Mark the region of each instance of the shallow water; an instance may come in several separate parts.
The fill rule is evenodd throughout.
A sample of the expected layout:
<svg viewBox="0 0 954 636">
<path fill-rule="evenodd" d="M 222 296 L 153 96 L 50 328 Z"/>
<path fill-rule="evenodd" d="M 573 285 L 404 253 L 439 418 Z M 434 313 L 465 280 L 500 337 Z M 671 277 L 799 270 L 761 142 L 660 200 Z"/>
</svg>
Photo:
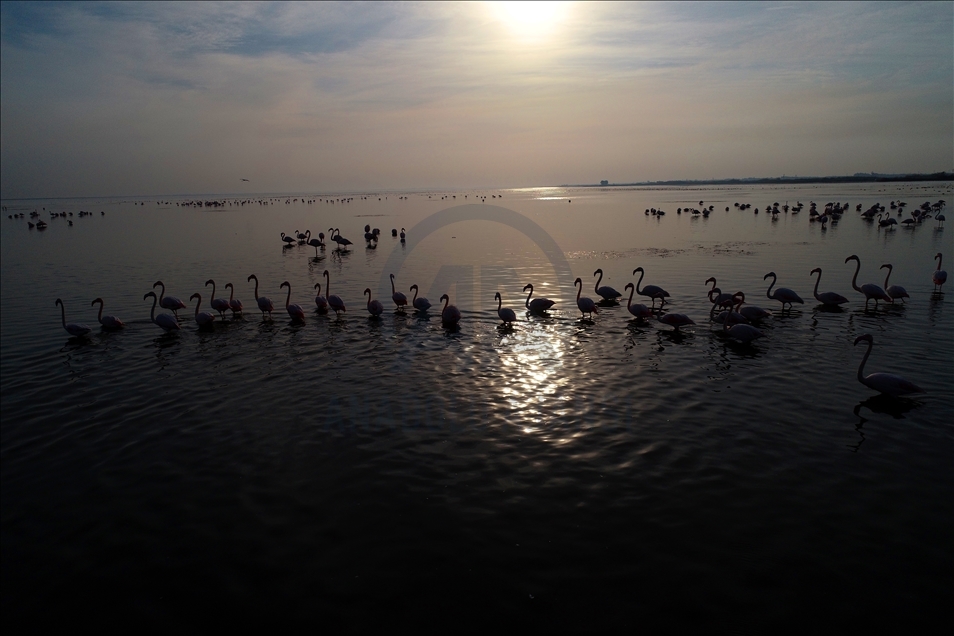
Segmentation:
<svg viewBox="0 0 954 636">
<path fill-rule="evenodd" d="M 2 275 L 2 610 L 7 623 L 79 616 L 147 620 L 158 629 L 208 631 L 234 619 L 361 630 L 408 619 L 429 626 L 487 629 L 500 619 L 577 630 L 640 624 L 700 623 L 738 630 L 833 613 L 855 624 L 936 611 L 951 578 L 954 317 L 950 295 L 931 295 L 935 252 L 954 259 L 951 230 L 935 230 L 935 222 L 886 232 L 860 219 L 855 204 L 952 200 L 951 183 L 808 187 L 560 189 L 355 195 L 350 203 L 304 202 L 301 195 L 221 208 L 182 207 L 171 197 L 6 202 L 0 232 Z M 698 324 L 679 335 L 656 322 L 632 323 L 623 305 L 603 307 L 593 320 L 580 320 L 571 278 L 582 277 L 585 295 L 595 298 L 593 270 L 621 292 L 637 266 L 672 295 L 665 309 L 689 315 Z M 168 336 L 150 322 L 145 294 L 157 279 L 182 300 L 199 291 L 208 310 L 206 279 L 234 283 L 246 313 L 199 332 L 188 310 L 179 311 L 183 331 Z M 774 312 L 754 346 L 732 345 L 709 323 L 705 279 L 715 275 L 721 288 Z M 911 401 L 880 400 L 854 377 L 864 349 L 851 344 L 863 332 L 876 340 L 866 371 L 898 372 L 928 393 Z M 851 289 L 851 253 L 861 257 L 860 282 L 884 283 L 882 263 L 894 264 L 891 281 L 911 293 L 907 303 L 865 311 L 863 297 Z M 55 298 L 63 298 L 69 322 L 96 323 L 90 301 L 98 295 L 128 327 L 77 341 L 63 331 Z M 337 227 L 355 243 L 347 253 L 298 245 L 284 250 L 278 233 Z M 394 312 L 387 274 L 395 273 L 400 292 L 416 282 L 434 306 L 428 317 Z M 325 269 L 348 308 L 342 319 L 314 313 L 313 288 Z M 44 208 L 95 213 L 89 218 L 54 219 L 43 233 L 6 214 Z M 824 229 L 808 220 L 811 202 L 848 201 L 851 207 L 837 226 Z M 806 300 L 789 313 L 764 296 L 768 271 Z M 823 268 L 820 291 L 837 291 L 851 300 L 843 311 L 823 311 L 811 299 L 814 266 Z M 522 310 L 524 284 L 558 302 L 547 318 L 527 317 Z M 464 315 L 458 331 L 442 329 L 437 298 L 447 292 Z M 252 272 L 276 305 L 274 320 L 264 320 L 254 306 Z M 283 309 L 285 280 L 308 315 L 305 325 L 292 325 Z M 520 318 L 512 329 L 501 329 L 492 295 L 498 290 Z M 770 220 L 765 205 L 801 200 L 805 210 Z M 380 320 L 369 319 L 362 291 L 367 287 L 386 306 Z M 701 201 L 716 208 L 708 219 L 675 212 Z M 365 222 L 383 230 L 376 250 L 360 241 Z M 651 206 L 667 211 L 663 218 L 643 214 Z M 389 231 L 408 228 L 405 245 Z M 441 217 L 457 222 L 428 231 Z"/>
</svg>

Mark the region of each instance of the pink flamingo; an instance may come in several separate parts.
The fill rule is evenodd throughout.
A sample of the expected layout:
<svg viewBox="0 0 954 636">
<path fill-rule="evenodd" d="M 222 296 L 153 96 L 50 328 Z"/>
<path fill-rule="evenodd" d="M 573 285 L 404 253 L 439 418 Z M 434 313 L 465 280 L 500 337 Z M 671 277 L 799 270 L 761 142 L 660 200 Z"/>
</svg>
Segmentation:
<svg viewBox="0 0 954 636">
<path fill-rule="evenodd" d="M 236 313 L 243 313 L 243 306 L 241 301 L 233 298 L 234 294 L 234 287 L 232 283 L 228 283 L 224 286 L 230 289 L 229 307 L 233 314 L 233 318 Z"/>
<path fill-rule="evenodd" d="M 749 322 L 757 322 L 772 315 L 772 312 L 768 311 L 756 306 L 750 305 L 746 306 L 741 306 L 735 311 L 738 313 Z M 741 297 L 741 301 L 740 305 L 745 302 L 745 294 L 742 292 L 737 292 L 733 297 Z"/>
<path fill-rule="evenodd" d="M 284 281 L 279 288 L 288 287 L 288 291 L 286 299 L 286 310 L 291 319 L 298 322 L 303 323 L 305 322 L 305 317 L 304 312 L 300 305 L 290 303 L 290 299 L 291 289 L 289 281 Z"/>
<path fill-rule="evenodd" d="M 869 334 L 864 334 L 857 337 L 854 342 L 855 346 L 862 341 L 867 342 L 867 349 L 858 368 L 857 379 L 864 385 L 881 393 L 896 397 L 917 393 L 924 393 L 924 390 L 911 382 L 897 375 L 885 373 L 873 373 L 864 377 L 863 370 L 873 347 L 873 337 Z"/>
<path fill-rule="evenodd" d="M 902 299 L 902 303 L 905 297 L 910 297 L 904 287 L 898 285 L 888 286 L 888 281 L 894 267 L 890 264 L 883 264 L 880 269 L 889 269 L 884 283 L 885 292 L 891 299 L 892 304 L 897 299 Z"/>
<path fill-rule="evenodd" d="M 412 304 L 419 313 L 424 313 L 432 306 L 426 297 L 418 297 L 418 285 L 414 284 L 408 289 L 414 291 L 414 296 L 412 302 Z"/>
<path fill-rule="evenodd" d="M 199 310 L 201 302 L 201 295 L 198 293 L 194 293 L 189 300 L 198 299 L 195 310 L 195 320 L 199 327 L 211 327 L 213 324 L 215 316 L 208 312 L 200 312 Z"/>
<path fill-rule="evenodd" d="M 177 316 L 177 311 L 180 309 L 185 309 L 186 305 L 177 297 L 164 295 L 165 289 L 163 281 L 157 281 L 152 287 L 161 286 L 161 291 L 159 297 L 159 306 L 165 309 L 171 310 Z"/>
<path fill-rule="evenodd" d="M 837 307 L 837 306 L 848 302 L 848 299 L 834 292 L 825 292 L 819 293 L 818 288 L 822 272 L 821 268 L 815 268 L 809 273 L 812 275 L 818 273 L 813 293 L 815 299 L 824 305 L 831 307 Z"/>
<path fill-rule="evenodd" d="M 530 290 L 525 303 L 528 310 L 534 313 L 542 313 L 550 309 L 555 304 L 552 300 L 545 298 L 530 299 L 533 293 L 533 284 L 528 284 L 522 289 L 525 291 Z"/>
<path fill-rule="evenodd" d="M 941 269 L 942 259 L 942 255 L 939 251 L 934 258 L 938 261 L 937 268 L 933 274 L 932 279 L 935 286 L 934 292 L 939 293 L 942 285 L 946 282 L 947 276 L 947 272 Z"/>
<path fill-rule="evenodd" d="M 217 299 L 215 297 L 216 286 L 213 279 L 210 279 L 205 282 L 205 286 L 212 285 L 212 294 L 209 302 L 212 308 L 220 313 L 220 317 L 224 318 L 224 312 L 230 309 L 229 301 L 221 298 Z"/>
<path fill-rule="evenodd" d="M 677 333 L 682 326 L 695 325 L 694 321 L 685 314 L 673 313 L 667 313 L 659 318 L 659 322 L 673 327 Z"/>
<path fill-rule="evenodd" d="M 126 324 L 114 316 L 108 315 L 103 317 L 104 302 L 102 298 L 96 298 L 91 302 L 91 306 L 100 303 L 98 318 L 99 323 L 106 329 L 116 329 L 123 328 Z"/>
<path fill-rule="evenodd" d="M 180 327 L 176 316 L 169 314 L 161 314 L 157 316 L 155 314 L 155 310 L 158 300 L 156 293 L 152 291 L 145 294 L 143 298 L 144 300 L 150 296 L 152 296 L 154 300 L 150 316 L 152 322 L 167 332 L 178 331 Z"/>
<path fill-rule="evenodd" d="M 857 276 L 860 270 L 860 260 L 857 255 L 853 255 L 846 258 L 845 263 L 847 263 L 851 260 L 856 260 L 857 266 L 852 281 L 852 287 L 857 291 L 864 294 L 866 298 L 865 308 L 867 311 L 868 303 L 872 298 L 876 300 L 876 310 L 878 301 L 881 300 L 888 302 L 892 300 L 881 287 L 871 283 L 865 284 L 859 287 L 857 284 Z"/>
<path fill-rule="evenodd" d="M 666 303 L 665 299 L 671 295 L 660 287 L 653 285 L 647 285 L 640 291 L 640 285 L 645 273 L 642 267 L 639 267 L 632 271 L 634 276 L 637 271 L 641 273 L 639 279 L 636 284 L 636 293 L 642 295 L 649 296 L 652 300 L 652 307 L 655 308 L 655 300 L 658 298 L 661 302 L 660 309 Z"/>
<path fill-rule="evenodd" d="M 368 297 L 367 305 L 367 309 L 371 315 L 371 316 L 376 318 L 379 317 L 384 310 L 383 306 L 381 302 L 377 300 L 372 300 L 371 296 L 371 292 L 370 288 L 366 288 L 364 292 Z"/>
<path fill-rule="evenodd" d="M 637 319 L 647 319 L 653 316 L 652 310 L 643 304 L 632 304 L 635 287 L 633 283 L 627 283 L 623 290 L 629 289 L 630 293 L 627 305 L 627 310 Z"/>
<path fill-rule="evenodd" d="M 461 314 L 458 308 L 453 305 L 449 305 L 449 297 L 447 294 L 443 294 L 439 300 L 445 303 L 441 313 L 442 326 L 449 328 L 456 327 L 461 319 Z"/>
<path fill-rule="evenodd" d="M 498 300 L 498 310 L 497 308 L 498 317 L 505 323 L 509 325 L 516 321 L 516 314 L 511 308 L 502 308 L 502 298 L 499 292 L 495 292 L 495 300 Z"/>
<path fill-rule="evenodd" d="M 574 284 L 579 286 L 577 296 L 577 306 L 585 318 L 588 313 L 591 318 L 593 313 L 599 313 L 598 309 L 593 300 L 587 297 L 581 297 L 582 287 L 582 282 L 581 278 L 577 278 Z"/>
<path fill-rule="evenodd" d="M 339 316 L 339 312 L 345 312 L 346 308 L 344 303 L 341 298 L 336 295 L 330 295 L 330 275 L 327 269 L 323 273 L 326 279 L 326 283 L 325 287 L 328 303 L 331 309 L 335 311 L 337 317 Z"/>
<path fill-rule="evenodd" d="M 720 289 L 716 286 L 717 282 L 715 277 L 711 277 L 705 281 L 705 284 L 712 283 L 712 287 L 707 294 L 709 301 L 713 306 L 710 312 L 711 316 L 717 308 L 721 308 L 732 307 L 734 303 L 734 297 L 730 294 L 726 293 L 722 293 Z"/>
<path fill-rule="evenodd" d="M 317 291 L 317 294 L 315 298 L 315 302 L 319 313 L 326 313 L 328 308 L 328 304 L 326 298 L 321 295 L 321 287 L 320 283 L 315 283 L 314 287 Z"/>
<path fill-rule="evenodd" d="M 775 272 L 770 272 L 763 277 L 764 280 L 771 276 L 773 280 L 766 292 L 766 296 L 770 299 L 777 300 L 782 303 L 783 312 L 787 303 L 791 311 L 794 303 L 803 304 L 803 301 L 792 289 L 780 287 L 773 294 L 772 289 L 776 283 L 777 279 Z"/>
<path fill-rule="evenodd" d="M 395 286 L 394 279 L 394 275 L 390 273 L 390 278 L 392 286 L 392 299 L 395 304 L 399 310 L 404 311 L 404 309 L 407 304 L 407 299 L 405 294 L 396 291 Z"/>
<path fill-rule="evenodd" d="M 83 324 L 73 323 L 66 323 L 65 318 L 65 307 L 60 298 L 56 298 L 55 305 L 61 306 L 61 318 L 64 329 L 72 336 L 77 337 L 83 337 L 87 335 L 91 332 L 91 328 Z"/>
<path fill-rule="evenodd" d="M 760 330 L 748 324 L 743 323 L 735 324 L 730 328 L 728 326 L 730 321 L 728 317 L 723 321 L 723 334 L 727 337 L 744 344 L 749 344 L 755 339 L 765 336 Z M 738 291 L 734 296 L 738 298 L 737 307 L 740 309 L 744 299 L 744 294 Z"/>
<path fill-rule="evenodd" d="M 621 297 L 622 294 L 610 286 L 606 286 L 600 287 L 599 284 L 601 282 L 603 275 L 602 269 L 597 269 L 593 275 L 595 276 L 599 276 L 594 286 L 595 292 L 605 300 L 608 301 L 613 301 Z"/>
<path fill-rule="evenodd" d="M 271 319 L 271 315 L 274 310 L 274 306 L 272 302 L 269 298 L 263 296 L 259 297 L 257 293 L 259 282 L 256 275 L 254 273 L 248 277 L 248 281 L 255 280 L 254 294 L 259 308 L 262 313 L 263 320 L 265 316 L 265 312 L 269 314 L 269 319 Z"/>
</svg>

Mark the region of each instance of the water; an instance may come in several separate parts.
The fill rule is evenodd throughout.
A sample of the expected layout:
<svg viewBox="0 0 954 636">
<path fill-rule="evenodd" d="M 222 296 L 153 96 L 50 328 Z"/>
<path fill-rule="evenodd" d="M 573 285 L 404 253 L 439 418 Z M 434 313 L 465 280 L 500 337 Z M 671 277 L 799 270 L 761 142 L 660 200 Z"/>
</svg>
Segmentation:
<svg viewBox="0 0 954 636">
<path fill-rule="evenodd" d="M 8 202 L 0 228 L 2 271 L 2 610 L 7 623 L 86 619 L 147 621 L 161 631 L 211 631 L 231 623 L 366 630 L 403 622 L 484 630 L 500 623 L 570 630 L 691 623 L 742 631 L 823 614 L 856 624 L 937 613 L 951 585 L 954 315 L 949 296 L 931 297 L 935 252 L 954 259 L 950 230 L 934 230 L 934 223 L 886 232 L 859 219 L 855 204 L 952 200 L 950 182 L 779 188 L 547 189 L 354 195 L 351 203 L 304 202 L 300 194 L 242 206 L 183 208 L 176 197 Z M 595 268 L 621 292 L 637 266 L 672 295 L 666 309 L 692 316 L 698 325 L 679 336 L 660 324 L 635 325 L 623 305 L 603 308 L 593 321 L 580 321 L 571 280 L 579 275 L 592 298 Z M 149 321 L 150 303 L 142 300 L 157 279 L 182 300 L 199 291 L 208 310 L 207 279 L 234 283 L 246 315 L 198 332 L 188 310 L 181 311 L 182 333 L 167 335 Z M 729 344 L 708 321 L 707 277 L 774 313 L 754 347 Z M 851 344 L 863 332 L 876 342 L 866 371 L 898 372 L 927 390 L 914 401 L 882 401 L 854 378 L 864 349 Z M 869 311 L 851 285 L 851 253 L 861 257 L 860 282 L 883 283 L 883 262 L 911 295 L 906 304 Z M 98 295 L 127 328 L 77 341 L 63 331 L 55 298 L 63 298 L 69 321 L 96 324 L 90 301 Z M 339 227 L 355 244 L 347 254 L 281 245 L 278 233 Z M 428 319 L 394 313 L 386 278 L 393 268 L 401 292 L 415 282 L 436 307 Z M 39 232 L 6 214 L 41 208 L 95 213 Z M 342 319 L 314 314 L 313 288 L 325 269 L 348 308 Z M 834 228 L 809 223 L 807 203 L 848 200 L 852 208 Z M 824 268 L 820 291 L 838 291 L 852 302 L 841 312 L 820 311 L 811 299 L 813 267 Z M 789 313 L 764 296 L 768 271 L 807 300 Z M 548 318 L 527 318 L 521 310 L 525 283 L 558 302 Z M 277 307 L 273 321 L 262 321 L 246 278 L 254 272 Z M 441 329 L 437 297 L 446 292 L 464 313 L 459 331 Z M 307 315 L 306 325 L 290 324 L 279 285 L 287 280 Z M 492 295 L 498 290 L 520 318 L 512 330 L 501 329 Z M 367 286 L 387 308 L 381 320 L 369 320 L 362 293 Z M 771 220 L 764 205 L 800 201 L 806 209 Z M 463 205 L 452 223 L 421 236 L 441 211 Z M 716 209 L 707 219 L 675 213 L 702 200 Z M 378 249 L 364 248 L 364 223 L 383 230 Z M 390 229 L 411 230 L 403 247 Z M 662 218 L 643 214 L 651 206 L 667 211 Z M 739 212 L 736 201 L 763 210 Z"/>
</svg>

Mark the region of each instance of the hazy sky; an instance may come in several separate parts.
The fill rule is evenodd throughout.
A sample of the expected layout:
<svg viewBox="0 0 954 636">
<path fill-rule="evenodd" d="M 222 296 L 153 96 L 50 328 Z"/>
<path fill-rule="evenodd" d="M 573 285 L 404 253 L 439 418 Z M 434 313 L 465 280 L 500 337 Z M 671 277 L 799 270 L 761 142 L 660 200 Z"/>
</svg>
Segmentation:
<svg viewBox="0 0 954 636">
<path fill-rule="evenodd" d="M 954 6 L 951 2 L 671 4 L 509 3 L 389 4 L 90 4 L 2 2 L 0 16 L 0 193 L 4 197 L 295 191 L 321 192 L 436 187 L 510 187 L 615 181 L 952 170 L 954 166 Z"/>
</svg>

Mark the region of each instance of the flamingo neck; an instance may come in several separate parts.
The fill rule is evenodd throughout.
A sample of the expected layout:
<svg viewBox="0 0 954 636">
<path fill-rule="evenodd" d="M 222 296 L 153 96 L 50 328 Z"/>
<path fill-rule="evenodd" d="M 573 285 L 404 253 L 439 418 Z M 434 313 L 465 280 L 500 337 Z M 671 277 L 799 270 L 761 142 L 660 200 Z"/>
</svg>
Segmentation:
<svg viewBox="0 0 954 636">
<path fill-rule="evenodd" d="M 326 285 L 325 287 L 326 295 L 330 297 L 330 275 L 326 274 L 325 279 L 326 277 Z"/>
<path fill-rule="evenodd" d="M 161 301 L 164 296 L 164 284 L 160 283 L 160 294 L 158 298 L 158 301 Z"/>
<path fill-rule="evenodd" d="M 525 302 L 525 306 L 529 309 L 529 303 L 533 292 L 533 288 L 531 284 L 529 287 L 530 291 Z"/>
<path fill-rule="evenodd" d="M 370 311 L 371 295 L 370 290 L 368 290 L 364 293 L 366 293 L 368 297 L 367 303 L 367 307 Z M 392 282 L 392 287 L 393 285 L 393 280 Z"/>
<path fill-rule="evenodd" d="M 98 315 L 98 322 L 102 323 L 102 316 L 104 304 L 102 303 L 104 302 L 100 302 L 100 307 Z"/>
<path fill-rule="evenodd" d="M 579 303 L 581 295 L 582 289 L 582 283 L 581 281 L 578 287 L 577 300 L 578 304 Z"/>
<path fill-rule="evenodd" d="M 390 277 L 392 288 L 392 295 L 396 293 L 395 285 L 394 281 L 394 277 L 392 274 Z"/>
<path fill-rule="evenodd" d="M 441 313 L 446 312 L 449 302 L 449 297 L 445 297 L 444 300 L 444 306 Z"/>
<path fill-rule="evenodd" d="M 820 281 L 821 273 L 819 269 L 813 293 L 816 299 L 820 299 L 818 297 L 818 289 Z"/>
<path fill-rule="evenodd" d="M 65 321 L 65 307 L 62 302 L 60 302 L 61 312 L 61 317 L 62 323 L 65 329 L 66 324 Z"/>
<path fill-rule="evenodd" d="M 498 312 L 499 312 L 502 306 L 502 298 L 501 298 L 498 293 L 497 297 L 498 303 Z"/>
<path fill-rule="evenodd" d="M 594 291 L 598 293 L 599 285 L 601 281 L 603 276 L 603 273 L 600 269 L 599 273 L 599 276 L 594 286 Z"/>
<path fill-rule="evenodd" d="M 638 288 L 640 288 L 640 285 L 645 273 L 644 270 L 640 270 L 640 276 L 637 282 L 635 287 L 636 289 L 636 293 L 638 293 L 642 294 L 642 291 Z"/>
<path fill-rule="evenodd" d="M 777 276 L 772 275 L 773 280 L 766 292 L 766 296 L 770 299 L 774 299 L 773 294 L 772 296 L 771 291 L 775 284 L 777 280 Z"/>
<path fill-rule="evenodd" d="M 258 281 L 257 277 L 254 277 L 255 282 L 254 293 L 256 300 L 258 299 L 258 292 L 257 294 L 258 286 Z"/>
<path fill-rule="evenodd" d="M 857 284 L 857 276 L 860 270 L 860 259 L 856 259 L 856 270 L 852 279 L 852 288 L 859 292 L 862 292 L 861 288 Z"/>
<path fill-rule="evenodd" d="M 886 276 L 884 284 L 884 288 L 887 289 L 888 287 L 888 281 L 892 272 L 892 267 L 888 267 L 888 272 Z"/>
<path fill-rule="evenodd" d="M 156 323 L 156 320 L 154 315 L 156 306 L 158 301 L 157 297 L 153 293 L 154 299 L 154 301 L 152 306 L 150 315 L 151 319 L 152 322 Z"/>
<path fill-rule="evenodd" d="M 234 294 L 234 287 L 230 284 L 226 286 L 229 287 L 230 291 L 230 302 L 232 301 Z"/>
<path fill-rule="evenodd" d="M 290 285 L 288 285 L 288 292 L 286 298 L 286 309 L 287 309 L 290 303 L 290 291 L 291 293 Z"/>
<path fill-rule="evenodd" d="M 413 288 L 414 292 L 414 296 L 412 300 L 412 303 L 415 302 L 418 296 L 418 287 L 415 285 Z"/>
<path fill-rule="evenodd" d="M 938 262 L 938 263 L 936 271 L 940 271 L 941 270 L 942 260 L 942 256 L 943 255 L 939 254 L 935 257 Z"/>
<path fill-rule="evenodd" d="M 864 383 L 865 377 L 863 373 L 863 369 L 870 354 L 872 349 L 873 344 L 872 341 L 868 341 L 866 351 L 862 359 L 858 369 L 857 377 L 860 382 Z"/>
<path fill-rule="evenodd" d="M 634 287 L 630 287 L 630 293 L 629 298 L 627 304 L 627 310 L 631 307 L 633 296 L 635 292 L 635 288 Z"/>
<path fill-rule="evenodd" d="M 197 302 L 195 310 L 195 316 L 197 317 L 199 314 L 199 310 L 201 302 L 201 296 L 197 296 Z"/>
</svg>

